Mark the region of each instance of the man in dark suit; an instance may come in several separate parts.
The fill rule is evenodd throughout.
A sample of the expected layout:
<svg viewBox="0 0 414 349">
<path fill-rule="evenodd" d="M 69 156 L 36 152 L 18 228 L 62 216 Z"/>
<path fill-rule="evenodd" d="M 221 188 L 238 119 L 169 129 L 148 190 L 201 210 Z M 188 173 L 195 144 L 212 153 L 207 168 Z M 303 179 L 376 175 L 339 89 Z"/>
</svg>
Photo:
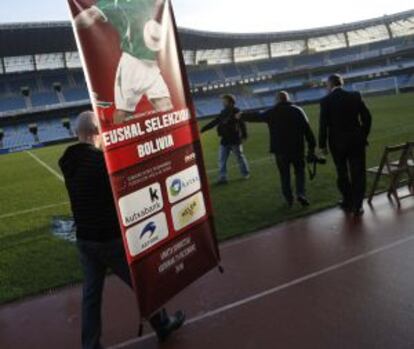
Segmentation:
<svg viewBox="0 0 414 349">
<path fill-rule="evenodd" d="M 241 114 L 242 120 L 253 122 L 263 122 L 268 124 L 270 135 L 270 152 L 275 155 L 277 164 L 280 174 L 283 194 L 289 206 L 293 205 L 294 198 L 291 186 L 291 166 L 294 169 L 296 182 L 296 197 L 299 203 L 306 207 L 310 204 L 306 196 L 305 153 L 305 139 L 308 145 L 308 151 L 309 155 L 313 154 L 316 146 L 316 140 L 309 124 L 308 119 L 303 109 L 291 103 L 287 92 L 281 90 L 277 97 L 277 104 L 272 108 L 263 113 L 245 113 Z"/>
<path fill-rule="evenodd" d="M 336 74 L 329 77 L 327 85 L 330 92 L 321 102 L 320 123 L 319 146 L 326 155 L 328 143 L 336 166 L 337 174 L 337 184 L 342 196 L 343 200 L 340 204 L 343 209 L 348 212 L 352 212 L 357 216 L 363 215 L 363 204 L 366 188 L 366 149 L 371 128 L 372 117 L 362 98 L 360 93 L 347 91 L 343 88 L 344 84 L 343 78 Z"/>
</svg>

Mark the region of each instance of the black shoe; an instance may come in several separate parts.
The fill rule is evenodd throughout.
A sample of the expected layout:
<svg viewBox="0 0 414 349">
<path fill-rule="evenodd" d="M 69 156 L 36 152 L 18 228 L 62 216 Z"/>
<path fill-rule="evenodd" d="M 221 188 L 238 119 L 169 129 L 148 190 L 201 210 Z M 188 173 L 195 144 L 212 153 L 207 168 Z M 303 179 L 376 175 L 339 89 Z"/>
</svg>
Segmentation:
<svg viewBox="0 0 414 349">
<path fill-rule="evenodd" d="M 365 212 L 363 208 L 358 208 L 360 209 L 354 209 L 353 211 L 353 215 L 356 217 L 361 217 L 363 216 Z"/>
<path fill-rule="evenodd" d="M 161 342 L 165 342 L 172 333 L 180 328 L 184 323 L 186 318 L 184 313 L 180 311 L 177 311 L 174 316 L 169 316 L 166 323 L 155 330 L 159 341 Z"/>
<path fill-rule="evenodd" d="M 338 204 L 341 209 L 346 212 L 351 212 L 352 210 L 351 205 L 350 205 L 344 201 L 339 201 Z"/>
<path fill-rule="evenodd" d="M 304 196 L 299 196 L 297 199 L 300 204 L 304 207 L 309 207 L 310 205 L 310 203 L 308 199 Z"/>
<path fill-rule="evenodd" d="M 216 184 L 218 186 L 226 185 L 228 184 L 228 180 L 226 179 L 221 179 L 217 181 Z"/>
</svg>

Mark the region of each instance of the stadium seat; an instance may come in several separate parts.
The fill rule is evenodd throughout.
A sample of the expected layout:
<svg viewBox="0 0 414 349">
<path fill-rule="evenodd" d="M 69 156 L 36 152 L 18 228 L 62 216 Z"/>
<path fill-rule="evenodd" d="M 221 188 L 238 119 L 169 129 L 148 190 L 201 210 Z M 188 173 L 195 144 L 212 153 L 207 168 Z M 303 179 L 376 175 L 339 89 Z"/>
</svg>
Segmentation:
<svg viewBox="0 0 414 349">
<path fill-rule="evenodd" d="M 226 64 L 228 65 L 223 65 L 222 70 L 223 73 L 226 80 L 233 80 L 240 79 L 241 77 L 241 75 L 236 65 L 232 64 Z"/>
<path fill-rule="evenodd" d="M 288 90 L 294 100 L 300 103 L 316 102 L 326 94 L 325 88 L 312 86 L 320 86 L 318 82 L 325 81 L 330 74 L 340 72 L 348 82 L 345 87 L 365 93 L 385 93 L 410 90 L 414 88 L 414 59 L 412 55 L 414 40 L 411 35 L 349 47 L 336 49 L 327 49 L 323 52 L 303 53 L 304 49 L 294 45 L 281 46 L 276 49 L 270 41 L 270 56 L 274 55 L 278 57 L 264 59 L 263 56 L 250 57 L 247 62 L 208 65 L 204 64 L 188 66 L 189 79 L 194 90 L 194 99 L 198 117 L 217 115 L 222 107 L 218 96 L 229 91 L 237 96 L 239 106 L 244 109 L 262 109 L 273 105 L 275 101 L 275 92 L 283 89 Z M 90 102 L 83 71 L 76 64 L 71 69 L 72 63 L 66 69 L 46 69 L 38 72 L 30 71 L 0 75 L 0 117 L 8 117 L 22 111 L 29 113 L 28 107 L 35 107 L 37 112 L 43 108 L 47 110 L 49 106 L 76 107 Z M 40 139 L 48 139 L 67 136 L 58 126 L 46 125 Z M 13 137 L 13 144 L 29 142 L 25 135 L 22 139 Z M 22 87 L 28 87 L 30 92 L 28 97 L 22 96 Z M 59 84 L 62 89 L 58 92 L 54 90 L 54 84 Z M 47 136 L 45 132 L 51 132 L 51 137 Z M 279 55 L 284 49 L 285 55 Z"/>
<path fill-rule="evenodd" d="M 47 91 L 45 92 L 35 92 L 31 94 L 31 99 L 33 108 L 34 107 L 38 107 L 54 105 L 59 104 L 60 102 L 56 93 L 57 92 L 51 91 Z"/>
<path fill-rule="evenodd" d="M 11 111 L 25 109 L 26 107 L 25 101 L 24 101 L 23 97 L 18 95 L 14 95 L 14 96 L 7 97 L 3 97 L 1 98 L 0 109 L 1 112 Z"/>
<path fill-rule="evenodd" d="M 63 95 L 66 102 L 76 102 L 80 101 L 89 100 L 89 94 L 86 88 L 70 88 L 72 89 L 63 90 Z"/>
<path fill-rule="evenodd" d="M 41 78 L 43 85 L 46 89 L 50 89 L 57 83 L 61 85 L 62 87 L 69 86 L 69 82 L 67 73 L 63 71 L 63 72 L 53 72 L 46 73 L 41 76 Z"/>
</svg>

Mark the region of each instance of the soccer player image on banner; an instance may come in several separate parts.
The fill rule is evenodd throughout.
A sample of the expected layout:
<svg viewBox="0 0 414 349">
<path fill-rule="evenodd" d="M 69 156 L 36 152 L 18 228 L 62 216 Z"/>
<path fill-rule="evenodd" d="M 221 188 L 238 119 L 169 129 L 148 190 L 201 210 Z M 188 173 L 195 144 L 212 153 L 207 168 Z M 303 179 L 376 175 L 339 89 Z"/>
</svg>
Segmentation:
<svg viewBox="0 0 414 349">
<path fill-rule="evenodd" d="M 165 2 L 164 0 L 96 0 L 92 1 L 78 0 L 73 0 L 72 5 L 76 7 L 77 14 L 74 19 L 75 26 L 85 36 L 96 31 L 96 27 L 100 25 L 109 26 L 119 35 L 113 39 L 108 38 L 106 45 L 114 49 L 111 54 L 117 62 L 116 71 L 112 68 L 112 78 L 114 91 L 112 100 L 105 100 L 105 93 L 100 93 L 98 85 L 93 84 L 94 92 L 98 103 L 102 106 L 114 105 L 115 109 L 110 117 L 114 124 L 121 124 L 137 117 L 136 110 L 145 95 L 148 102 L 145 106 L 146 111 L 165 112 L 173 109 L 170 91 L 161 73 L 158 61 L 158 54 L 165 45 L 167 34 L 160 23 Z M 143 105 L 139 107 L 142 114 Z M 105 115 L 107 123 L 109 117 Z"/>
</svg>

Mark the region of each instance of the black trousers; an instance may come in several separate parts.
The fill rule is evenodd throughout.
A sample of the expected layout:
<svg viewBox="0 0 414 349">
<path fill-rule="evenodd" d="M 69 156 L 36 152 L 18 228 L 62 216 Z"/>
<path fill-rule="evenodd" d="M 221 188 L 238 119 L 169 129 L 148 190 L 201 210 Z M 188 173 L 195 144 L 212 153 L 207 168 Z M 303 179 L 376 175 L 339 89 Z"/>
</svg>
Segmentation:
<svg viewBox="0 0 414 349">
<path fill-rule="evenodd" d="M 82 349 L 99 349 L 103 348 L 100 342 L 101 332 L 101 309 L 103 289 L 107 270 L 109 269 L 130 287 L 132 286 L 129 269 L 121 239 L 107 242 L 78 241 L 77 244 L 80 255 L 81 263 L 85 278 L 83 286 L 82 307 Z M 153 316 L 150 320 L 152 327 L 156 330 L 162 326 L 168 321 L 168 317 L 164 309 Z"/>
<path fill-rule="evenodd" d="M 366 145 L 356 144 L 358 145 L 352 145 L 345 147 L 331 145 L 331 151 L 336 168 L 337 174 L 337 185 L 339 190 L 342 195 L 344 203 L 350 208 L 354 209 L 358 209 L 362 208 L 366 190 Z"/>
<path fill-rule="evenodd" d="M 291 183 L 291 168 L 293 167 L 295 176 L 296 192 L 296 197 L 301 197 L 306 195 L 306 188 L 305 161 L 304 156 L 294 156 L 282 155 L 276 154 L 276 160 L 277 166 L 279 170 L 281 181 L 282 191 L 284 196 L 288 203 L 292 203 L 294 198 Z"/>
</svg>

